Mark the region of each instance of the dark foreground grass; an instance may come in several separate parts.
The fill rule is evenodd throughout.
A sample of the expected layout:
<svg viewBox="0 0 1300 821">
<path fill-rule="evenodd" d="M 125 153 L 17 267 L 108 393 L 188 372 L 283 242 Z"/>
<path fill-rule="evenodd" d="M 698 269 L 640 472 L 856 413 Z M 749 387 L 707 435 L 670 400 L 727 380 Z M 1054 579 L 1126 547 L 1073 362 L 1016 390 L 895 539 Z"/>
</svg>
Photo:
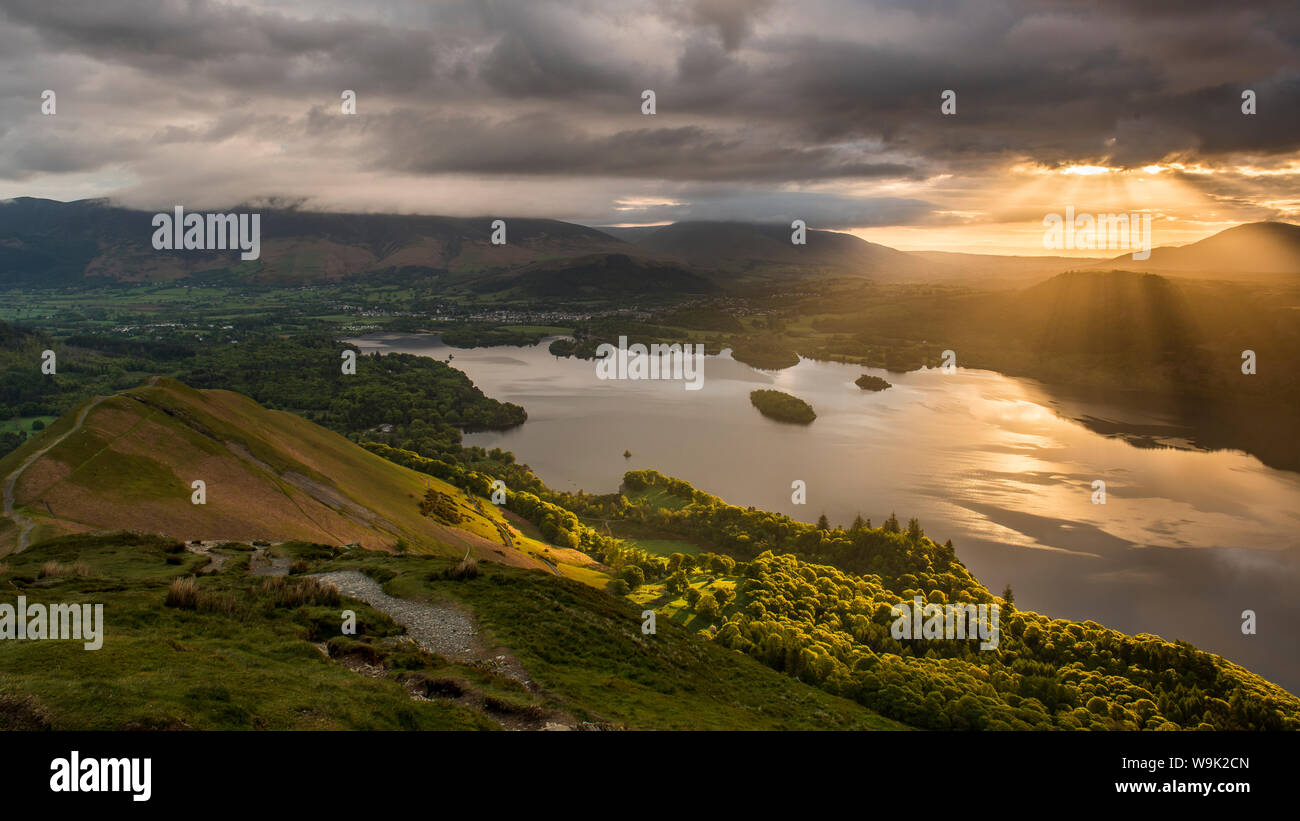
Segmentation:
<svg viewBox="0 0 1300 821">
<path fill-rule="evenodd" d="M 414 701 L 396 679 L 365 677 L 328 658 L 313 644 L 339 632 L 340 608 L 296 602 L 314 600 L 312 595 L 296 596 L 259 578 L 227 572 L 196 579 L 196 590 L 229 605 L 204 610 L 165 605 L 169 586 L 208 559 L 176 551 L 173 541 L 122 534 L 104 537 L 70 536 L 5 559 L 6 570 L 0 577 L 0 602 L 13 604 L 21 594 L 30 602 L 104 604 L 103 648 L 88 652 L 80 642 L 0 640 L 0 727 L 47 726 L 56 729 L 489 729 L 498 725 L 470 709 L 448 701 Z M 372 637 L 400 632 L 386 617 L 355 601 L 345 600 L 342 607 L 356 610 L 359 630 Z M 49 561 L 86 564 L 88 574 L 40 578 L 40 566 Z M 167 558 L 178 556 L 181 564 L 169 564 Z"/>
<path fill-rule="evenodd" d="M 481 627 L 522 662 L 532 678 L 579 719 L 624 726 L 630 729 L 902 729 L 906 728 L 846 699 L 835 697 L 772 670 L 740 654 L 700 638 L 663 615 L 657 619 L 657 635 L 642 635 L 640 607 L 574 581 L 490 562 L 480 562 L 476 578 L 450 579 L 443 572 L 452 561 L 418 557 L 391 559 L 357 556 L 337 561 L 333 566 L 363 569 L 383 581 L 390 595 L 427 600 L 434 596 L 451 598 L 473 608 Z"/>
<path fill-rule="evenodd" d="M 456 560 L 289 543 L 273 549 L 293 558 L 297 573 L 271 580 L 246 573 L 247 552 L 234 545 L 217 548 L 228 559 L 220 572 L 201 573 L 209 561 L 166 539 L 129 534 L 63 537 L 6 558 L 0 576 L 0 602 L 103 603 L 105 621 L 103 648 L 88 652 L 79 641 L 0 641 L 0 728 L 47 727 L 58 729 L 482 729 L 540 724 L 565 717 L 632 729 L 893 729 L 902 727 L 850 701 L 829 695 L 695 635 L 663 615 L 656 636 L 642 635 L 640 608 L 582 584 L 539 572 L 480 561 L 474 573 L 457 571 Z M 419 600 L 452 599 L 472 609 L 489 647 L 495 642 L 515 654 L 542 689 L 539 693 L 494 672 L 448 661 L 419 650 L 388 617 L 355 600 L 336 596 L 297 574 L 337 568 L 363 570 L 394 595 Z M 345 636 L 340 631 L 342 609 L 356 612 L 357 634 Z M 50 561 L 78 572 L 40 575 Z M 383 665 L 377 676 L 357 672 L 363 665 Z"/>
</svg>

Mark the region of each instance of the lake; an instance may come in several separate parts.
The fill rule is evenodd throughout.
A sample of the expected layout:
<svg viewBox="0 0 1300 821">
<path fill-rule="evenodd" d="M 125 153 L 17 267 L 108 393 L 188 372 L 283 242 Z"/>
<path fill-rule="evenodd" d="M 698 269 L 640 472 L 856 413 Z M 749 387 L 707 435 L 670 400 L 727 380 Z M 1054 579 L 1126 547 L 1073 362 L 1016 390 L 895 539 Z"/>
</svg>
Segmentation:
<svg viewBox="0 0 1300 821">
<path fill-rule="evenodd" d="M 1300 474 L 1273 469 L 1243 452 L 1195 450 L 1183 440 L 1153 441 L 1149 434 L 1171 421 L 1119 403 L 1068 401 L 1036 382 L 978 370 L 895 372 L 808 360 L 779 372 L 758 371 L 723 355 L 706 358 L 702 390 L 688 392 L 681 381 L 601 381 L 591 361 L 554 358 L 546 346 L 450 349 L 432 335 L 377 334 L 350 340 L 366 351 L 405 352 L 448 359 L 489 396 L 525 406 L 530 419 L 514 430 L 466 435 L 465 444 L 509 449 L 552 488 L 612 493 L 626 470 L 654 468 L 736 504 L 776 511 L 812 523 L 824 512 L 833 524 L 848 525 L 858 513 L 878 524 L 894 511 L 902 522 L 915 515 L 936 542 L 951 539 L 961 560 L 995 594 L 1011 583 L 1019 606 L 1055 617 L 1095 621 L 1130 634 L 1150 632 L 1220 654 L 1300 693 L 1300 600 Z M 805 427 L 768 420 L 751 406 L 747 395 L 756 388 L 773 388 L 797 395 L 815 407 L 817 420 Z M 886 378 L 894 387 L 876 394 L 852 384 L 864 372 Z M 1242 635 L 1242 613 L 1257 613 L 1257 635 Z M 806 482 L 807 503 L 792 503 L 792 482 Z M 1093 503 L 1093 481 L 1105 481 L 1106 504 Z M 1139 448 L 1124 431 L 1143 431 Z"/>
</svg>

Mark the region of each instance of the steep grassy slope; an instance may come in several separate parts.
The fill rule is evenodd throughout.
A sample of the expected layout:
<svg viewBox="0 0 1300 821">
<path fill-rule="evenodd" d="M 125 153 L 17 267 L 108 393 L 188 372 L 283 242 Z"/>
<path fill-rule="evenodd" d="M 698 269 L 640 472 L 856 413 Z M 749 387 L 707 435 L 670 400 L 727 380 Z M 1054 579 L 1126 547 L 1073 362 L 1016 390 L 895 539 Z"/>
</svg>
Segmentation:
<svg viewBox="0 0 1300 821">
<path fill-rule="evenodd" d="M 386 461 L 338 435 L 294 415 L 265 409 L 243 395 L 222 391 L 198 391 L 171 380 L 155 380 L 150 384 L 77 408 L 0 462 L 0 476 L 13 478 L 14 517 L 0 520 L 0 551 L 16 548 L 23 518 L 32 525 L 27 544 L 62 534 L 91 531 L 126 530 L 157 533 L 184 540 L 307 540 L 339 545 L 355 542 L 370 548 L 391 548 L 401 539 L 414 552 L 460 557 L 467 554 L 539 568 L 545 563 L 507 545 L 500 528 L 506 523 L 495 506 L 472 499 L 461 489 Z M 429 487 L 454 498 L 461 521 L 450 525 L 422 515 L 417 504 Z M 206 482 L 206 504 L 192 503 L 194 480 Z M 535 552 L 545 546 L 518 539 Z M 73 429 L 81 410 L 86 410 L 81 426 Z"/>
</svg>

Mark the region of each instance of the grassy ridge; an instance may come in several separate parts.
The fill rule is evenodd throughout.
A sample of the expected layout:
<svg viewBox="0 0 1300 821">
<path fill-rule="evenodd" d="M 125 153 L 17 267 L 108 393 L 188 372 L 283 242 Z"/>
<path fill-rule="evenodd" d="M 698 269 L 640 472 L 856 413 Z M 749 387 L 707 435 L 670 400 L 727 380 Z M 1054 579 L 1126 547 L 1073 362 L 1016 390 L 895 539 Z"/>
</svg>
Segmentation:
<svg viewBox="0 0 1300 821">
<path fill-rule="evenodd" d="M 245 396 L 225 391 L 198 391 L 173 380 L 159 380 L 104 400 L 90 411 L 82 426 L 25 471 L 15 486 L 16 507 L 37 522 L 34 541 L 89 529 L 124 529 L 163 533 L 179 539 L 301 539 L 387 548 L 402 540 L 413 551 L 460 557 L 468 549 L 478 554 L 502 544 L 489 506 L 473 506 L 462 492 L 441 480 L 417 473 L 371 453 L 335 433 L 288 412 L 265 409 Z M 447 528 L 421 515 L 416 502 L 431 487 L 461 500 L 462 523 Z M 76 410 L 0 461 L 4 475 L 72 428 Z M 206 482 L 206 504 L 193 505 L 191 481 Z M 14 541 L 14 527 L 0 529 L 0 547 Z"/>
</svg>

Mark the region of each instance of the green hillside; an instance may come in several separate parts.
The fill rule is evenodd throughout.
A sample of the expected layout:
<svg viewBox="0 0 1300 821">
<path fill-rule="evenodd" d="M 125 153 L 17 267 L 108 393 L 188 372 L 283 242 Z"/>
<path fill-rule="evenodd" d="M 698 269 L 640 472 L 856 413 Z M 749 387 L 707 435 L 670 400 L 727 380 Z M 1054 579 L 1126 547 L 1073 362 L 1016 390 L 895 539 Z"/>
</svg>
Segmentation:
<svg viewBox="0 0 1300 821">
<path fill-rule="evenodd" d="M 341 436 L 290 413 L 265 409 L 247 397 L 226 391 L 198 391 L 172 380 L 155 379 L 143 386 L 83 404 L 0 461 L 0 473 L 12 487 L 13 516 L 0 519 L 0 553 L 15 549 L 25 528 L 24 545 L 71 533 L 124 530 L 154 533 L 182 540 L 238 541 L 299 539 L 337 545 L 356 543 L 371 549 L 390 549 L 399 544 L 411 552 L 450 556 L 488 557 L 540 569 L 546 565 L 505 543 L 500 512 L 441 480 L 409 470 L 373 454 Z M 422 515 L 418 503 L 431 488 L 454 499 L 459 521 L 452 523 Z M 205 482 L 206 503 L 193 503 L 193 481 Z"/>
</svg>

